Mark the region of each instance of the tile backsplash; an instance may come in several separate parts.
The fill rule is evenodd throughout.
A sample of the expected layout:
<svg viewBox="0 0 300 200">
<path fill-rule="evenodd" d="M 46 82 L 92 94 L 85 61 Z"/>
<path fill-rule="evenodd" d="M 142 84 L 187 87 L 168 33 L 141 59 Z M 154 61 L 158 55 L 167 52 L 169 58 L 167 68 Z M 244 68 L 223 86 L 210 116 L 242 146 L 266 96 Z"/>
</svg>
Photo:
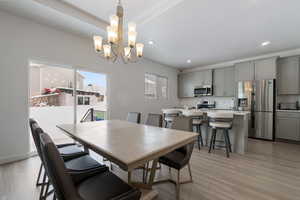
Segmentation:
<svg viewBox="0 0 300 200">
<path fill-rule="evenodd" d="M 216 108 L 219 109 L 232 109 L 234 108 L 234 104 L 235 98 L 233 97 L 201 97 L 199 98 L 185 98 L 179 99 L 180 104 L 181 106 L 196 107 L 198 103 L 199 103 L 206 100 L 211 101 L 215 101 L 216 103 Z"/>
</svg>

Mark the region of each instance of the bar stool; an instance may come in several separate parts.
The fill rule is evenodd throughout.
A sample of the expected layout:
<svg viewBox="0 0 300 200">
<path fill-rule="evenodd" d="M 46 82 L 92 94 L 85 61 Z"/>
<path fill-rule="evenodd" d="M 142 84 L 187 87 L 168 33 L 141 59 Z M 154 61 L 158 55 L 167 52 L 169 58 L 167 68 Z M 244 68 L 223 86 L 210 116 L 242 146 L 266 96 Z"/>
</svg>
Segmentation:
<svg viewBox="0 0 300 200">
<path fill-rule="evenodd" d="M 179 116 L 181 113 L 182 112 L 178 109 L 164 109 L 163 112 L 163 117 L 165 125 L 165 128 L 169 128 L 174 120 L 174 118 Z"/>
<path fill-rule="evenodd" d="M 184 110 L 183 109 L 182 114 L 187 117 L 192 117 L 192 124 L 193 128 L 195 127 L 198 134 L 198 148 L 200 151 L 200 147 L 203 146 L 203 140 L 202 136 L 201 127 L 203 123 L 203 113 L 202 111 L 194 110 Z"/>
<path fill-rule="evenodd" d="M 227 112 L 208 112 L 207 115 L 209 122 L 209 127 L 212 128 L 212 132 L 209 149 L 209 153 L 210 153 L 212 148 L 214 149 L 216 140 L 217 130 L 222 130 L 223 135 L 224 137 L 224 141 L 219 141 L 225 143 L 225 146 L 219 146 L 221 147 L 225 147 L 227 156 L 229 159 L 229 153 L 232 152 L 231 144 L 229 135 L 229 131 L 232 127 L 233 117 L 233 113 Z"/>
</svg>

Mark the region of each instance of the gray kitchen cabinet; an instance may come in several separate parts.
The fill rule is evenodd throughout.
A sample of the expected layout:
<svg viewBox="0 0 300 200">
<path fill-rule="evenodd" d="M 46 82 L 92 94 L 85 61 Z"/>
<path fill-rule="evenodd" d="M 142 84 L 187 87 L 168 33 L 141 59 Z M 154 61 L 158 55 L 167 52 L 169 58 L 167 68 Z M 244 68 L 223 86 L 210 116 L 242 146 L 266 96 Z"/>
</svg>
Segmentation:
<svg viewBox="0 0 300 200">
<path fill-rule="evenodd" d="M 193 85 L 194 87 L 198 87 L 204 85 L 204 78 L 203 71 L 194 71 L 196 72 L 191 72 L 191 73 L 193 77 Z"/>
<path fill-rule="evenodd" d="M 235 66 L 235 81 L 245 81 L 254 80 L 254 75 L 255 77 L 254 71 L 255 73 L 254 66 L 254 62 L 250 61 L 249 62 L 237 63 Z"/>
<path fill-rule="evenodd" d="M 204 85 L 211 85 L 212 83 L 212 70 L 204 70 L 202 71 L 198 71 L 186 73 L 179 74 L 178 77 L 178 97 L 181 98 L 190 97 L 194 97 L 194 88 L 203 86 Z"/>
<path fill-rule="evenodd" d="M 279 95 L 300 94 L 300 79 L 299 81 L 300 75 L 300 69 L 299 58 L 298 56 L 296 57 L 292 57 L 282 58 L 278 59 L 277 66 L 277 91 Z"/>
<path fill-rule="evenodd" d="M 276 138 L 292 140 L 296 141 L 300 141 L 300 116 L 295 117 L 295 113 L 291 113 L 290 117 L 288 112 L 283 114 L 280 113 L 282 112 L 277 112 L 276 123 Z"/>
<path fill-rule="evenodd" d="M 178 97 L 182 98 L 187 97 L 194 97 L 194 84 L 193 82 L 194 78 L 194 74 L 190 73 L 186 73 L 182 74 L 179 74 L 178 77 Z"/>
<path fill-rule="evenodd" d="M 232 97 L 234 96 L 235 80 L 234 74 L 235 70 L 234 67 L 229 67 L 225 68 L 215 69 L 213 75 L 213 82 L 214 92 L 214 96 L 225 97 Z"/>
<path fill-rule="evenodd" d="M 261 80 L 272 79 L 276 79 L 276 64 L 277 58 L 275 57 L 267 59 L 259 60 L 254 61 L 254 63 L 255 69 L 254 67 L 255 75 L 255 80 Z"/>
<path fill-rule="evenodd" d="M 213 71 L 211 70 L 203 70 L 205 71 L 201 71 L 202 81 L 203 85 L 212 85 L 213 83 Z"/>
</svg>

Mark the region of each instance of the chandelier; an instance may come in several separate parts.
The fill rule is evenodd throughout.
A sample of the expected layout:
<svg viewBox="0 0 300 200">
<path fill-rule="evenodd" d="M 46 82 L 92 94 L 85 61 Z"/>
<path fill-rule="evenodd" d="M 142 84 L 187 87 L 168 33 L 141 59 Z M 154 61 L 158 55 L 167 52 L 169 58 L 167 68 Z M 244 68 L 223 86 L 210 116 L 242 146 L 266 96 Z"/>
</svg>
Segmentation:
<svg viewBox="0 0 300 200">
<path fill-rule="evenodd" d="M 124 16 L 123 12 L 123 8 L 121 4 L 121 0 L 118 0 L 117 11 L 116 15 L 112 15 L 110 18 L 110 24 L 107 28 L 107 40 L 103 40 L 102 37 L 97 35 L 93 37 L 95 51 L 101 55 L 101 56 L 110 61 L 115 62 L 120 58 L 125 63 L 133 62 L 137 62 L 137 60 L 143 56 L 143 51 L 144 45 L 141 43 L 136 43 L 137 33 L 136 28 L 136 24 L 132 22 L 128 22 L 128 38 L 127 45 L 124 45 L 123 36 L 123 16 Z"/>
</svg>

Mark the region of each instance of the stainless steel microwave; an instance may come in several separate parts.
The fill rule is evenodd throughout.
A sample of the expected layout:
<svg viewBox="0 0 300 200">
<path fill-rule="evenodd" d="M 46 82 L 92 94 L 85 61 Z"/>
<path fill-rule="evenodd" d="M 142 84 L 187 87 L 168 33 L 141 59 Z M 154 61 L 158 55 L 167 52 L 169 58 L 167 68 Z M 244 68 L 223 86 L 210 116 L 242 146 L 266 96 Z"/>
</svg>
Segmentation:
<svg viewBox="0 0 300 200">
<path fill-rule="evenodd" d="M 195 97 L 206 96 L 212 96 L 213 94 L 213 89 L 212 85 L 205 85 L 198 87 L 194 88 L 194 95 Z"/>
</svg>

